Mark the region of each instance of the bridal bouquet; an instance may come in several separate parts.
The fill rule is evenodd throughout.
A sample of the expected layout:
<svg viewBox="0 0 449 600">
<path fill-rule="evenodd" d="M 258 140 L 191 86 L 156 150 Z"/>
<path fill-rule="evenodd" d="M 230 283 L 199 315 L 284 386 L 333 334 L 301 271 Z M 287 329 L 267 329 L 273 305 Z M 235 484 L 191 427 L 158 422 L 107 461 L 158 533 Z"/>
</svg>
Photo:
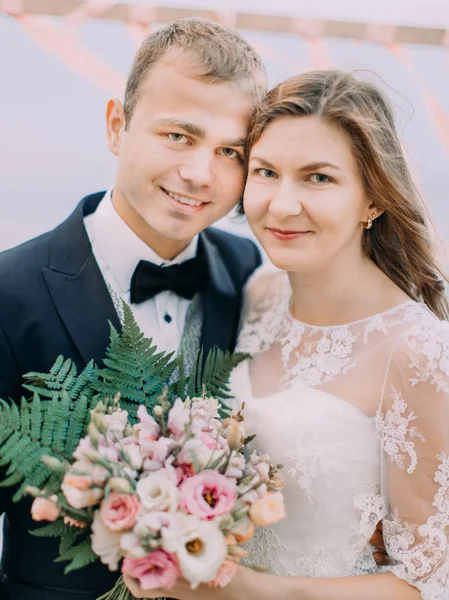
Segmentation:
<svg viewBox="0 0 449 600">
<path fill-rule="evenodd" d="M 126 411 L 120 410 L 118 398 L 108 411 L 101 402 L 93 411 L 87 435 L 80 440 L 72 463 L 63 463 L 53 458 L 43 458 L 48 467 L 64 473 L 60 489 L 49 496 L 45 490 L 29 489 L 35 496 L 32 512 L 34 519 L 55 521 L 62 518 L 66 524 L 76 528 L 91 527 L 91 549 L 112 570 L 117 570 L 122 558 L 122 571 L 139 580 L 142 589 L 171 588 L 179 577 L 184 577 L 194 589 L 201 583 L 224 586 L 230 581 L 245 550 L 239 545 L 251 538 L 257 525 L 268 525 L 284 517 L 283 497 L 279 491 L 282 485 L 276 467 L 270 465 L 266 457 L 254 453 L 247 459 L 242 452 L 246 436 L 241 411 L 223 421 L 219 419 L 219 404 L 216 399 L 207 397 L 175 401 L 172 406 L 163 396 L 150 415 L 144 406 L 138 407 L 136 424 L 131 425 Z"/>
<path fill-rule="evenodd" d="M 78 375 L 72 361 L 59 358 L 49 374 L 30 373 L 24 387 L 34 394 L 31 400 L 23 398 L 20 405 L 0 400 L 0 465 L 8 465 L 7 476 L 0 486 L 19 486 L 13 498 L 16 502 L 28 494 L 34 497 L 31 511 L 33 520 L 50 522 L 32 531 L 32 535 L 60 537 L 60 561 L 67 561 L 66 573 L 100 559 L 112 571 L 119 570 L 139 580 L 142 589 L 171 588 L 181 576 L 195 589 L 200 583 L 223 587 L 230 581 L 246 552 L 241 545 L 252 537 L 256 527 L 269 525 L 284 517 L 281 479 L 276 466 L 270 464 L 268 457 L 247 452 L 248 440 L 242 411 L 231 412 L 224 401 L 230 398 L 227 383 L 231 369 L 247 356 L 233 355 L 215 350 L 204 361 L 200 352 L 190 374 L 186 374 L 183 359 L 160 353 L 140 332 L 129 308 L 125 305 L 122 332 L 118 333 L 111 326 L 111 338 L 102 370 L 91 363 Z M 115 587 L 101 600 L 132 600 L 121 576 Z"/>
</svg>

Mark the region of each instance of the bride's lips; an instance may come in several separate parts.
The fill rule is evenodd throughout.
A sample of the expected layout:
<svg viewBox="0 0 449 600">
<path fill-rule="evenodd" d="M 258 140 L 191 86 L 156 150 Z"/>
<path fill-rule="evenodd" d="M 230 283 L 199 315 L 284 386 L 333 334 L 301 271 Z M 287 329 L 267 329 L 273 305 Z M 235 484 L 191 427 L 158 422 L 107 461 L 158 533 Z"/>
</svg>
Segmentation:
<svg viewBox="0 0 449 600">
<path fill-rule="evenodd" d="M 304 237 L 312 232 L 309 231 L 304 231 L 284 230 L 273 228 L 266 228 L 275 238 L 282 241 L 286 241 Z"/>
</svg>

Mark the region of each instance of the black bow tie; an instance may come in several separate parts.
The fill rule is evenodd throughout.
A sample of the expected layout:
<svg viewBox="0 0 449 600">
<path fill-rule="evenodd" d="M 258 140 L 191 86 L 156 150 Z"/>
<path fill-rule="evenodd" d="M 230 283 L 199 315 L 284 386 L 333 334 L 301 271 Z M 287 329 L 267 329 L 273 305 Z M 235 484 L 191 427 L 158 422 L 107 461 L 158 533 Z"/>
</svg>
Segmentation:
<svg viewBox="0 0 449 600">
<path fill-rule="evenodd" d="M 171 291 L 186 299 L 191 300 L 197 291 L 203 288 L 207 281 L 208 275 L 207 263 L 204 255 L 201 254 L 194 258 L 179 264 L 166 267 L 161 267 L 147 261 L 141 260 L 138 264 L 132 276 L 130 290 L 130 297 L 131 303 L 139 304 L 153 297 L 159 293 L 165 291 Z"/>
</svg>

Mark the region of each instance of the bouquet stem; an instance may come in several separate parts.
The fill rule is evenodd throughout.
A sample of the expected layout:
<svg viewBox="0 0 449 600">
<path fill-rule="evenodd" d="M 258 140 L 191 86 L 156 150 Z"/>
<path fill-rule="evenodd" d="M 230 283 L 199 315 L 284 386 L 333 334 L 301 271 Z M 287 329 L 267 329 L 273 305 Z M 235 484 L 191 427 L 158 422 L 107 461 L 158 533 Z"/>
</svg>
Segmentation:
<svg viewBox="0 0 449 600">
<path fill-rule="evenodd" d="M 135 598 L 128 589 L 125 585 L 123 581 L 123 576 L 120 576 L 116 583 L 115 582 L 114 588 L 100 597 L 95 600 L 135 600 Z M 166 598 L 162 598 L 158 600 L 167 600 Z"/>
</svg>

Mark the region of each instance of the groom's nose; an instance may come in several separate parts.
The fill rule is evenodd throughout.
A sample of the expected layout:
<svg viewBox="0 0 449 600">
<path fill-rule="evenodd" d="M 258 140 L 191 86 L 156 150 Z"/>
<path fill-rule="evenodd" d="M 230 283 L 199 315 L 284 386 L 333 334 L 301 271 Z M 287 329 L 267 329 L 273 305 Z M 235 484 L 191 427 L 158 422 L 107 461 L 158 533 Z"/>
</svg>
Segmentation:
<svg viewBox="0 0 449 600">
<path fill-rule="evenodd" d="M 196 148 L 189 153 L 185 158 L 179 169 L 179 175 L 183 180 L 196 187 L 206 187 L 210 186 L 213 180 L 213 167 L 214 153 L 207 148 Z"/>
</svg>

